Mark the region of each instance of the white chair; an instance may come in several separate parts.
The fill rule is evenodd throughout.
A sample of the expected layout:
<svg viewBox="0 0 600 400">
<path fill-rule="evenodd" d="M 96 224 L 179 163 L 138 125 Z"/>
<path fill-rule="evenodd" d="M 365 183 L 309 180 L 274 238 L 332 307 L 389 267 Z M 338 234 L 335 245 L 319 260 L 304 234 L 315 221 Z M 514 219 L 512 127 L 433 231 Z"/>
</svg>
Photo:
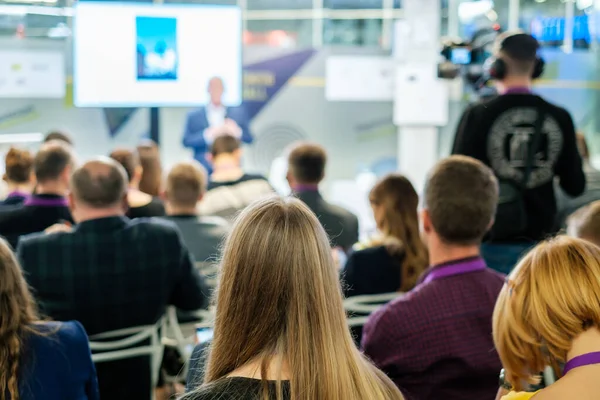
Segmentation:
<svg viewBox="0 0 600 400">
<path fill-rule="evenodd" d="M 344 300 L 344 307 L 347 312 L 363 314 L 370 314 L 386 303 L 395 299 L 404 293 L 398 292 L 391 293 L 368 295 L 353 296 Z"/>
<path fill-rule="evenodd" d="M 166 335 L 163 339 L 163 344 L 177 349 L 181 355 L 186 361 L 190 359 L 196 342 L 195 338 L 196 328 L 212 328 L 214 324 L 214 312 L 205 310 L 199 310 L 189 313 L 197 318 L 195 321 L 180 324 L 177 315 L 177 310 L 175 306 L 170 306 L 167 311 L 167 324 Z M 185 361 L 183 370 L 178 375 L 186 377 L 189 363 Z M 176 380 L 177 377 L 167 377 L 167 381 Z"/>
<path fill-rule="evenodd" d="M 94 363 L 99 363 L 126 359 L 143 356 L 150 356 L 151 362 L 151 388 L 152 398 L 154 398 L 154 390 L 158 383 L 164 348 L 162 340 L 164 334 L 165 322 L 166 318 L 163 315 L 156 324 L 147 326 L 135 327 L 98 334 L 90 337 L 90 346 Z M 144 344 L 147 340 L 150 344 Z"/>
<path fill-rule="evenodd" d="M 544 371 L 543 374 L 544 379 L 544 383 L 546 387 L 551 385 L 555 383 L 556 379 L 554 371 L 552 367 L 551 366 L 547 366 Z"/>
</svg>

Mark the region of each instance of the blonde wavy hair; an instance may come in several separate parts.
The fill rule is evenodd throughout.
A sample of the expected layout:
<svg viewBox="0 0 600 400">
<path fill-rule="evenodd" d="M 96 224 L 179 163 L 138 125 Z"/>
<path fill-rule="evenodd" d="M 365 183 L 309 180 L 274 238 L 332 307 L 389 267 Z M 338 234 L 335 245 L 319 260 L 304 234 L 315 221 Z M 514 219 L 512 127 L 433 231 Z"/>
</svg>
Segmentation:
<svg viewBox="0 0 600 400">
<path fill-rule="evenodd" d="M 362 355 L 353 343 L 346 320 L 338 274 L 333 261 L 327 235 L 315 215 L 299 199 L 272 197 L 255 203 L 244 210 L 237 219 L 224 248 L 216 297 L 216 314 L 214 336 L 208 361 L 205 383 L 211 383 L 226 377 L 241 367 L 257 361 L 261 364 L 262 387 L 261 399 L 269 399 L 267 376 L 279 377 L 276 398 L 282 400 L 281 370 L 269 371 L 270 362 L 284 359 L 289 367 L 290 392 L 292 400 L 394 400 L 404 398 L 394 384 Z"/>
<path fill-rule="evenodd" d="M 36 305 L 21 271 L 20 267 L 11 249 L 5 240 L 0 239 L 0 400 L 19 400 L 18 381 L 21 367 L 20 363 L 23 353 L 23 346 L 22 339 L 25 334 L 37 334 L 34 324 L 39 320 Z"/>
<path fill-rule="evenodd" d="M 495 345 L 506 372 L 506 379 L 518 391 L 526 390 L 525 383 L 536 383 L 540 372 L 548 365 L 552 366 L 557 376 L 562 376 L 561 364 L 565 363 L 567 354 L 575 337 L 592 327 L 600 327 L 600 248 L 589 242 L 579 239 L 562 236 L 538 245 L 521 261 L 509 276 L 497 300 L 493 318 L 493 332 Z"/>
</svg>

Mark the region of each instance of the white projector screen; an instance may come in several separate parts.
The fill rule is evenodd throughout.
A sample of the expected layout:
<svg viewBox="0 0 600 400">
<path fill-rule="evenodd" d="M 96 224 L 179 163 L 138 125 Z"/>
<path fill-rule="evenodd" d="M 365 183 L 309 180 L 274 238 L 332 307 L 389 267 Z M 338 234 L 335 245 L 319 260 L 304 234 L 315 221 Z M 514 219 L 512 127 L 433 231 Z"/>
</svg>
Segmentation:
<svg viewBox="0 0 600 400">
<path fill-rule="evenodd" d="M 234 6 L 188 5 L 152 5 L 128 3 L 92 2 L 77 2 L 75 6 L 74 35 L 74 102 L 77 107 L 127 107 L 196 106 L 208 103 L 207 82 L 214 76 L 222 78 L 225 84 L 224 105 L 237 106 L 242 102 L 242 39 L 241 10 Z"/>
</svg>

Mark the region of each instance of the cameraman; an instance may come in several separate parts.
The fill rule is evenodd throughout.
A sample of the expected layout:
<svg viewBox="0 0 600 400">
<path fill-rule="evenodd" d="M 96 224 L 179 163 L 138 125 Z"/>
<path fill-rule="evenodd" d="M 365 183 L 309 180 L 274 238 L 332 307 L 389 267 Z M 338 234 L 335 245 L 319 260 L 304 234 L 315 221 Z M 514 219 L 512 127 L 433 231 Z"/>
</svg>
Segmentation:
<svg viewBox="0 0 600 400">
<path fill-rule="evenodd" d="M 531 35 L 520 33 L 504 33 L 497 38 L 494 50 L 494 62 L 490 64 L 489 75 L 495 82 L 500 95 L 490 100 L 470 106 L 465 111 L 458 126 L 452 153 L 470 156 L 480 160 L 492 168 L 500 183 L 500 200 L 495 222 L 488 239 L 482 248 L 482 253 L 490 267 L 504 273 L 510 272 L 522 254 L 537 242 L 555 233 L 554 226 L 557 209 L 553 185 L 554 177 L 558 177 L 563 191 L 572 196 L 580 195 L 585 190 L 585 178 L 582 168 L 582 161 L 577 149 L 574 124 L 570 114 L 564 109 L 548 102 L 531 92 L 532 80 L 542 75 L 545 63 L 538 55 L 539 43 Z"/>
</svg>

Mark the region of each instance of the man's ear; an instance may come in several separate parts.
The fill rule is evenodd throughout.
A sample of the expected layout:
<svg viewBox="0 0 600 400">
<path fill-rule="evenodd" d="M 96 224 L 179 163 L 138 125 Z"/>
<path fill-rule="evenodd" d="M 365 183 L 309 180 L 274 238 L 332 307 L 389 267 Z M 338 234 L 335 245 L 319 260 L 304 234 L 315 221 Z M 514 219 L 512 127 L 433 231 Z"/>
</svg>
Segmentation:
<svg viewBox="0 0 600 400">
<path fill-rule="evenodd" d="M 164 190 L 161 190 L 159 194 L 159 198 L 164 202 L 168 201 L 167 200 L 167 190 L 163 189 Z"/>
<path fill-rule="evenodd" d="M 489 224 L 487 228 L 487 232 L 489 232 L 492 228 L 495 222 L 495 218 L 493 216 L 492 219 Z"/>
<path fill-rule="evenodd" d="M 422 210 L 421 211 L 421 223 L 422 229 L 424 233 L 429 234 L 433 231 L 433 227 L 428 209 L 424 209 Z"/>
<path fill-rule="evenodd" d="M 122 208 L 125 214 L 126 213 L 127 213 L 129 209 L 128 195 L 127 191 L 122 197 L 121 202 Z"/>
<path fill-rule="evenodd" d="M 69 207 L 72 213 L 74 211 L 76 207 L 75 198 L 73 193 L 71 190 L 67 196 Z"/>
</svg>

